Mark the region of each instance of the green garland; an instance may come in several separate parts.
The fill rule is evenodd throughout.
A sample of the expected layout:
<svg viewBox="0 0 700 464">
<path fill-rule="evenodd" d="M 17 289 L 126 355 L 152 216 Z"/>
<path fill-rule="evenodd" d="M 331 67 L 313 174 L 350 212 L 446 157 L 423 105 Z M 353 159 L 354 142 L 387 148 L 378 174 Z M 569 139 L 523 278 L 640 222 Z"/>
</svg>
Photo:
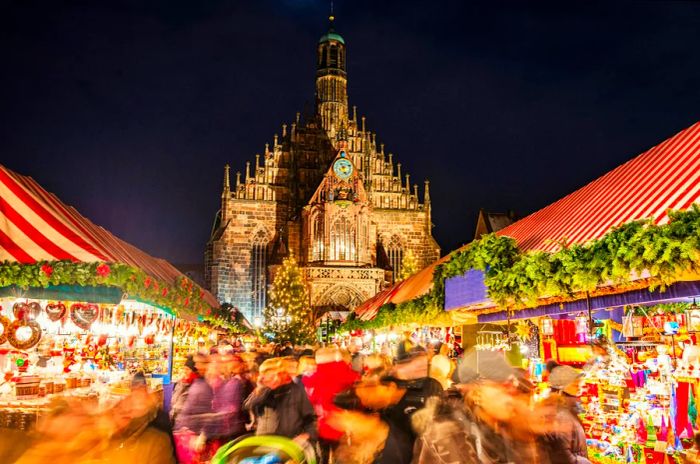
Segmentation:
<svg viewBox="0 0 700 464">
<path fill-rule="evenodd" d="M 669 212 L 670 223 L 658 227 L 651 220 L 634 221 L 613 229 L 601 238 L 582 245 L 572 245 L 554 253 L 548 253 L 536 251 L 520 254 L 511 267 L 494 274 L 487 273 L 485 280 L 490 298 L 500 305 L 518 308 L 535 304 L 538 298 L 549 297 L 560 297 L 571 298 L 577 293 L 591 291 L 610 282 L 616 285 L 630 284 L 634 275 L 640 276 L 646 270 L 651 278 L 650 291 L 659 288 L 664 289 L 685 272 L 700 272 L 700 207 L 694 204 L 691 209 L 681 212 Z"/>
<path fill-rule="evenodd" d="M 363 321 L 354 317 L 354 312 L 339 329 L 341 331 L 380 329 L 392 326 L 399 326 L 412 324 L 416 324 L 424 326 L 440 326 L 451 325 L 451 318 L 449 314 L 443 310 L 441 306 L 436 306 L 432 295 L 428 294 L 400 304 L 386 304 L 381 307 L 375 317 L 368 321 Z"/>
<path fill-rule="evenodd" d="M 430 322 L 432 318 L 423 316 L 423 312 L 435 316 L 439 307 L 439 317 L 443 317 L 445 279 L 462 275 L 470 269 L 484 270 L 488 297 L 502 307 L 517 309 L 534 305 L 541 297 L 574 298 L 577 293 L 591 291 L 610 282 L 616 285 L 632 284 L 632 276 L 647 271 L 651 278 L 650 291 L 659 288 L 664 289 L 685 272 L 700 272 L 700 206 L 694 205 L 687 211 L 668 211 L 670 222 L 659 227 L 650 220 L 634 221 L 610 230 L 605 236 L 582 245 L 570 245 L 562 242 L 560 251 L 552 253 L 538 251 L 520 252 L 513 238 L 492 234 L 486 235 L 460 250 L 451 253 L 448 261 L 435 267 L 432 290 L 421 298 L 397 305 L 384 305 L 372 321 L 349 320 L 342 328 L 347 329 L 377 328 L 400 323 L 412 323 Z"/>
<path fill-rule="evenodd" d="M 625 314 L 631 314 L 635 316 L 649 316 L 672 314 L 683 314 L 692 307 L 691 303 L 686 303 L 678 302 L 676 303 L 669 303 L 655 304 L 653 308 L 639 306 L 625 307 Z"/>
<path fill-rule="evenodd" d="M 198 316 L 212 311 L 211 306 L 204 301 L 204 292 L 192 281 L 183 276 L 179 277 L 173 285 L 155 279 L 139 269 L 122 263 L 105 263 L 101 262 L 85 263 L 77 263 L 70 261 L 43 261 L 31 264 L 25 264 L 9 261 L 5 261 L 0 264 L 0 287 L 15 285 L 22 288 L 36 287 L 41 288 L 60 285 L 97 286 L 118 287 L 130 297 L 159 306 L 170 308 L 176 315 L 182 312 Z"/>
<path fill-rule="evenodd" d="M 243 325 L 242 320 L 243 316 L 237 309 L 228 303 L 224 303 L 220 308 L 213 308 L 211 312 L 202 316 L 202 320 L 215 327 L 221 328 L 234 335 L 247 333 L 250 331 Z"/>
</svg>

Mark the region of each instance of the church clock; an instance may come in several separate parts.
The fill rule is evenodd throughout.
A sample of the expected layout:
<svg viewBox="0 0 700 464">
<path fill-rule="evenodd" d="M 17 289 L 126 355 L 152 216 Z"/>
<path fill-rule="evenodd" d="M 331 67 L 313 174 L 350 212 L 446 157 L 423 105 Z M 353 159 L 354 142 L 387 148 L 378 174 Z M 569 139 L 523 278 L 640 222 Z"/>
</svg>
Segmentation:
<svg viewBox="0 0 700 464">
<path fill-rule="evenodd" d="M 346 180 L 350 178 L 353 172 L 353 168 L 352 164 L 348 159 L 344 158 L 339 158 L 334 162 L 333 166 L 333 170 L 336 176 L 342 180 Z"/>
</svg>

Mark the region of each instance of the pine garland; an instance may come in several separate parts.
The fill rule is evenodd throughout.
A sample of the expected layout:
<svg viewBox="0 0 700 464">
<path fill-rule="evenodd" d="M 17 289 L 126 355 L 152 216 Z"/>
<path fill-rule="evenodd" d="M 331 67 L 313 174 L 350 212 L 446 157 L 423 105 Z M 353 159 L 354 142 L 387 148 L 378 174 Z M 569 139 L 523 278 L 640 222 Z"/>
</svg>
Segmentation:
<svg viewBox="0 0 700 464">
<path fill-rule="evenodd" d="M 376 328 L 401 323 L 418 323 L 427 319 L 422 313 L 434 315 L 435 308 L 440 308 L 440 318 L 444 315 L 444 280 L 462 275 L 471 269 L 483 270 L 489 298 L 502 307 L 517 309 L 535 305 L 540 298 L 573 298 L 582 292 L 591 291 L 610 282 L 620 286 L 632 283 L 633 277 L 647 271 L 650 277 L 650 291 L 659 288 L 664 289 L 683 274 L 700 272 L 700 206 L 694 204 L 686 211 L 668 211 L 670 222 L 659 226 L 648 220 L 634 221 L 614 228 L 601 238 L 582 245 L 568 245 L 562 241 L 559 252 L 549 253 L 540 251 L 520 252 L 514 239 L 494 234 L 489 234 L 463 248 L 452 253 L 448 261 L 436 267 L 433 277 L 433 287 L 429 293 L 417 299 L 398 305 L 384 305 L 372 321 L 348 320 L 342 329 Z M 388 315 L 393 311 L 400 311 L 400 315 Z"/>
<path fill-rule="evenodd" d="M 212 326 L 224 329 L 230 334 L 234 335 L 248 333 L 251 331 L 242 324 L 242 315 L 237 308 L 228 303 L 224 303 L 220 308 L 212 308 L 211 312 L 208 312 L 202 316 L 202 320 L 203 320 Z"/>
<path fill-rule="evenodd" d="M 60 285 L 97 286 L 118 287 L 129 296 L 154 305 L 169 308 L 176 314 L 185 313 L 197 316 L 205 314 L 213 309 L 204 300 L 204 292 L 188 278 L 182 276 L 177 279 L 174 286 L 156 279 L 139 269 L 122 263 L 111 263 L 99 262 L 87 263 L 67 261 L 41 261 L 30 265 L 11 261 L 5 261 L 0 264 L 0 287 L 15 285 L 21 288 L 43 288 Z"/>
</svg>

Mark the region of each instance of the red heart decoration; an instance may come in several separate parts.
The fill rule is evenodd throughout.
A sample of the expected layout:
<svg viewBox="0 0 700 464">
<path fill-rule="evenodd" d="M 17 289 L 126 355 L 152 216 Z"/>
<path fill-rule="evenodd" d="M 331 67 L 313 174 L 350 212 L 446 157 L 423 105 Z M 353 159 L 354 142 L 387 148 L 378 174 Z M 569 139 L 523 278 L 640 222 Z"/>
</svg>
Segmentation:
<svg viewBox="0 0 700 464">
<path fill-rule="evenodd" d="M 61 319 L 65 316 L 66 312 L 66 306 L 62 303 L 51 303 L 46 306 L 45 310 L 48 317 L 52 321 L 57 321 Z"/>
<path fill-rule="evenodd" d="M 75 325 L 84 330 L 88 330 L 98 317 L 99 313 L 99 306 L 92 304 L 81 304 L 78 303 L 71 305 L 70 314 L 71 319 Z"/>
<path fill-rule="evenodd" d="M 28 304 L 24 303 L 18 303 L 20 302 L 13 304 L 13 313 L 16 319 L 25 319 L 29 313 L 29 308 Z"/>
<path fill-rule="evenodd" d="M 30 302 L 29 304 L 28 302 L 29 314 L 29 319 L 33 320 L 40 315 L 42 309 L 39 303 L 37 302 Z"/>
</svg>

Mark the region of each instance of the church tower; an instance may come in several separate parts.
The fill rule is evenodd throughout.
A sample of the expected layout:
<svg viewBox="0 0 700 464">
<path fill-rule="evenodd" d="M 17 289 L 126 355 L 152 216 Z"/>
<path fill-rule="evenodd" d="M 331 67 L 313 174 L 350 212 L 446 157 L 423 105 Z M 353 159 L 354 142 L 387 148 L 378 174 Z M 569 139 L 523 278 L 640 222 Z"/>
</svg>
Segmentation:
<svg viewBox="0 0 700 464">
<path fill-rule="evenodd" d="M 433 238 L 429 187 L 426 181 L 423 202 L 405 167 L 387 151 L 355 107 L 348 108 L 345 39 L 334 30 L 334 19 L 331 15 L 329 27 L 317 42 L 316 57 L 315 115 L 296 113 L 296 118 L 281 125 L 281 130 L 231 178 L 230 167 L 225 167 L 221 205 L 205 250 L 205 279 L 208 287 L 221 302 L 231 303 L 254 322 L 261 319 L 268 302 L 268 291 L 283 258 L 291 254 L 297 258 L 309 288 L 309 304 L 317 316 L 327 311 L 351 310 L 395 281 L 401 270 L 404 257 L 410 253 L 422 268 L 439 258 L 440 248 Z"/>
<path fill-rule="evenodd" d="M 346 70 L 346 50 L 344 38 L 335 32 L 333 27 L 334 17 L 329 16 L 330 23 L 328 32 L 320 38 L 317 49 L 316 98 L 316 113 L 320 118 L 322 127 L 332 136 L 342 128 L 347 127 L 348 119 L 347 77 Z"/>
</svg>

